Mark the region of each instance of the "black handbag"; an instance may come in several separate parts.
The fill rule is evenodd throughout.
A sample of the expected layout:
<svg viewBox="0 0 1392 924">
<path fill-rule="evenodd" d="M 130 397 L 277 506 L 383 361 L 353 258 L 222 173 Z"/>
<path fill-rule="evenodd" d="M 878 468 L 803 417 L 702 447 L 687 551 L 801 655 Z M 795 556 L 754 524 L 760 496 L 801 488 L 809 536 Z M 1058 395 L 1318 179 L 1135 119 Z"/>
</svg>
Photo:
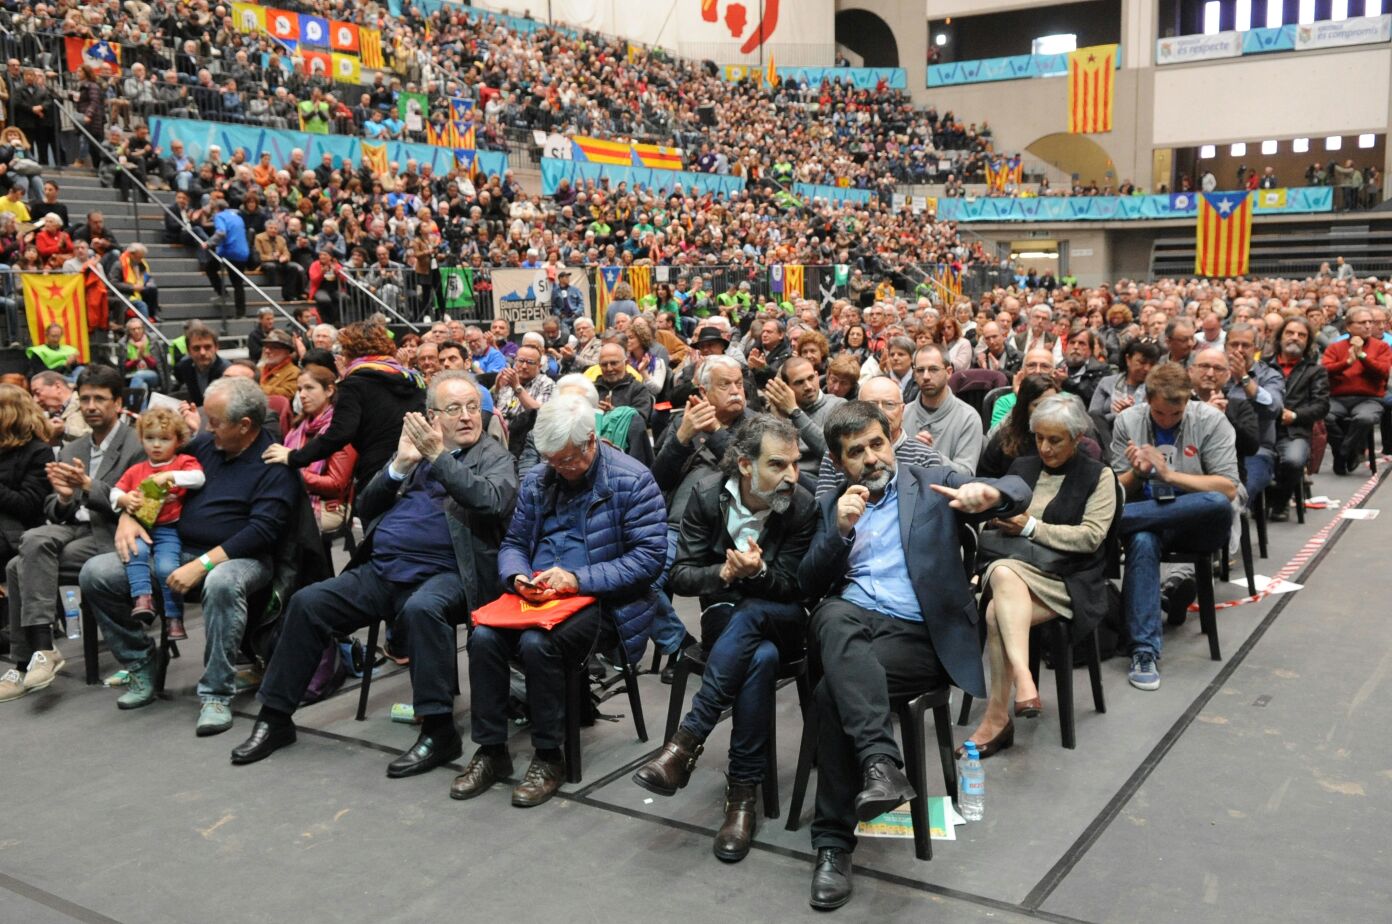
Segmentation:
<svg viewBox="0 0 1392 924">
<path fill-rule="evenodd" d="M 1076 569 L 1078 556 L 1072 553 L 1055 550 L 1019 535 L 1010 536 L 999 530 L 990 529 L 981 531 L 978 541 L 977 563 L 980 570 L 995 560 L 1009 559 L 1032 565 L 1040 571 L 1060 578 Z"/>
</svg>

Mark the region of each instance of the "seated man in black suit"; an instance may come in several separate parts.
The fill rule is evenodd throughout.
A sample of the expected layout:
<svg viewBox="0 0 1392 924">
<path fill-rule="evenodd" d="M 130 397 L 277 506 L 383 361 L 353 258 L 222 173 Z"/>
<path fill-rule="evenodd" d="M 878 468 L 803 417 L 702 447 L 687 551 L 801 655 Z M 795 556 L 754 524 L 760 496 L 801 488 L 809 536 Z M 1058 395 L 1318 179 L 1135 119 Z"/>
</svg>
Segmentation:
<svg viewBox="0 0 1392 924">
<path fill-rule="evenodd" d="M 190 403 L 202 407 L 205 392 L 210 384 L 220 378 L 227 369 L 229 362 L 218 354 L 218 336 L 208 327 L 198 324 L 186 330 L 185 338 L 188 354 L 176 364 L 173 375 Z"/>
<path fill-rule="evenodd" d="M 1010 517 L 1026 509 L 1032 493 L 1021 479 L 975 480 L 945 467 L 897 466 L 887 418 L 876 405 L 854 400 L 832 412 L 824 428 L 829 451 L 848 479 L 846 492 L 821 499 L 817 534 L 799 569 L 799 582 L 809 600 L 825 596 L 812 615 L 810 634 L 825 673 L 813 696 L 818 726 L 818 783 L 812 839 L 817 855 L 809 903 L 820 910 L 840 907 L 851 898 L 851 861 L 857 820 L 871 820 L 915 795 L 902 770 L 902 755 L 890 727 L 890 696 L 913 694 L 952 684 L 977 697 L 985 690 L 976 601 L 962 569 L 958 530 L 964 518 Z"/>
<path fill-rule="evenodd" d="M 805 617 L 796 571 L 816 528 L 816 507 L 810 492 L 798 485 L 799 433 L 789 422 L 760 413 L 739 427 L 724 455 L 721 471 L 706 474 L 696 484 L 682 518 L 670 583 L 675 594 L 700 598 L 703 645 L 707 651 L 704 675 L 689 712 L 664 748 L 633 775 L 634 782 L 656 794 L 670 796 L 686 785 L 704 743 L 725 709 L 733 708 L 724 823 L 715 837 L 714 853 L 719 859 L 735 863 L 748 853 L 757 815 L 755 788 L 764 779 L 767 763 L 768 733 L 780 657 L 798 658 L 802 654 Z"/>
<path fill-rule="evenodd" d="M 418 742 L 389 765 L 388 777 L 399 778 L 427 771 L 461 756 L 462 742 L 452 720 L 455 642 L 453 622 L 498 594 L 497 553 L 519 486 L 512 459 L 503 446 L 483 432 L 479 391 L 465 371 L 439 373 L 427 393 L 428 418 L 414 412 L 406 415 L 395 457 L 366 487 L 357 499 L 358 513 L 368 523 L 365 538 L 350 567 L 338 576 L 304 589 L 290 598 L 280 639 L 258 694 L 262 708 L 249 738 L 231 752 L 232 764 L 252 764 L 297 738 L 291 717 L 310 683 L 324 651 L 334 635 L 348 633 L 396 613 L 395 628 L 409 653 L 415 711 L 423 720 Z"/>
</svg>

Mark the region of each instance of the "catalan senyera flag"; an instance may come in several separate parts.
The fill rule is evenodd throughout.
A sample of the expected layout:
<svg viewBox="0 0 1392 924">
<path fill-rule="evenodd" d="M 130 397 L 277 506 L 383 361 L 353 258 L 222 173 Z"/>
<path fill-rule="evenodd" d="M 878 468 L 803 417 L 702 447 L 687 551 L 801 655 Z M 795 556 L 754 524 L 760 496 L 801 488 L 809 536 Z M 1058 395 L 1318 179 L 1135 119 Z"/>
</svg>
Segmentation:
<svg viewBox="0 0 1392 924">
<path fill-rule="evenodd" d="M 627 280 L 633 291 L 634 300 L 639 301 L 651 291 L 651 280 L 652 274 L 650 266 L 632 266 L 626 269 Z"/>
<path fill-rule="evenodd" d="M 774 54 L 770 51 L 765 73 L 764 78 L 767 84 L 771 87 L 776 87 L 779 82 L 775 67 Z"/>
<path fill-rule="evenodd" d="M 32 344 L 44 343 L 44 333 L 51 324 L 58 324 L 64 329 L 63 343 L 78 349 L 79 362 L 86 364 L 90 358 L 84 279 L 82 274 L 21 274 L 29 331 Z"/>
<path fill-rule="evenodd" d="M 786 264 L 783 267 L 783 292 L 785 299 L 800 298 L 804 296 L 804 265 Z"/>
<path fill-rule="evenodd" d="M 639 165 L 651 168 L 677 170 L 682 170 L 682 152 L 680 148 L 651 144 L 644 144 L 634 143 L 631 147 Z"/>
<path fill-rule="evenodd" d="M 377 143 L 361 142 L 361 158 L 364 166 L 374 173 L 386 173 L 388 169 L 387 145 L 383 143 Z"/>
<path fill-rule="evenodd" d="M 381 35 L 379 30 L 360 27 L 358 31 L 360 54 L 363 67 L 382 70 L 385 66 L 382 52 Z"/>
<path fill-rule="evenodd" d="M 1069 94 L 1069 133 L 1111 132 L 1114 95 L 1114 79 L 1118 48 L 1117 44 L 1084 47 L 1069 54 L 1068 66 Z"/>
<path fill-rule="evenodd" d="M 575 160 L 624 166 L 632 166 L 632 155 L 631 146 L 627 143 L 604 140 L 586 136 L 573 136 L 572 141 Z"/>
<path fill-rule="evenodd" d="M 1197 209 L 1195 274 L 1204 277 L 1223 277 L 1248 274 L 1253 207 L 1251 191 L 1228 192 L 1204 193 L 1200 195 Z"/>
</svg>

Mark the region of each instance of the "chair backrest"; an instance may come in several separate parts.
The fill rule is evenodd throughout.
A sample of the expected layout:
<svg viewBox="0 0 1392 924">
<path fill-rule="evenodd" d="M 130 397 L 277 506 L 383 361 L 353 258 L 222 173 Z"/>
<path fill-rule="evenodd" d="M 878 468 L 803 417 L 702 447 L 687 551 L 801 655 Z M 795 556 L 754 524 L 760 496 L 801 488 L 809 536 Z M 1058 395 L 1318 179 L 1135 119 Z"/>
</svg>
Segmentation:
<svg viewBox="0 0 1392 924">
<path fill-rule="evenodd" d="M 949 379 L 949 388 L 955 396 L 964 401 L 980 414 L 984 415 L 983 406 L 984 396 L 992 390 L 1007 384 L 1006 376 L 995 370 L 970 369 L 953 373 Z"/>
<path fill-rule="evenodd" d="M 268 406 L 277 417 L 280 423 L 282 439 L 288 434 L 292 427 L 293 414 L 289 399 L 280 395 L 268 396 Z"/>
<path fill-rule="evenodd" d="M 965 573 L 969 583 L 975 575 L 978 544 L 978 538 L 974 527 L 967 523 L 960 523 L 958 527 L 958 539 L 962 552 L 962 558 Z"/>
<path fill-rule="evenodd" d="M 993 389 L 986 393 L 982 401 L 980 410 L 984 428 L 989 429 L 994 406 L 999 399 L 1013 390 L 1010 385 L 1004 385 Z"/>
</svg>

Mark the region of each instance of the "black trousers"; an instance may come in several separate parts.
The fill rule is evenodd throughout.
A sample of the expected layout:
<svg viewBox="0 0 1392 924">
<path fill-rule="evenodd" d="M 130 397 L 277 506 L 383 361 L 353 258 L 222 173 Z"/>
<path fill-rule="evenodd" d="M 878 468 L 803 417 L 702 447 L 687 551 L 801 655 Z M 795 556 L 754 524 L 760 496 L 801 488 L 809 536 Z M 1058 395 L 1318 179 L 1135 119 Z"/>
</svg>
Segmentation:
<svg viewBox="0 0 1392 924">
<path fill-rule="evenodd" d="M 926 627 L 864 609 L 839 597 L 828 597 L 813 611 L 811 632 L 824 674 L 813 695 L 817 732 L 818 779 L 814 818 L 811 830 L 813 848 L 838 847 L 852 851 L 856 845 L 854 800 L 862 786 L 862 767 L 872 756 L 885 755 L 902 765 L 902 753 L 891 729 L 890 697 L 920 693 L 947 683 L 949 679 L 932 646 Z"/>
<path fill-rule="evenodd" d="M 474 625 L 468 639 L 471 724 L 471 739 L 481 746 L 507 744 L 509 728 L 507 705 L 510 687 L 510 661 L 520 661 L 526 679 L 527 699 L 531 717 L 533 746 L 538 749 L 563 746 L 565 721 L 564 684 L 566 666 L 579 667 L 596 648 L 606 650 L 618 643 L 617 630 L 596 604 L 579 611 L 550 631 L 539 629 L 511 630 Z"/>
<path fill-rule="evenodd" d="M 246 316 L 246 299 L 243 279 L 240 274 L 229 269 L 227 275 L 233 289 L 235 316 L 240 318 Z M 213 290 L 220 297 L 225 294 L 225 287 L 222 276 L 222 263 L 209 256 L 203 268 Z"/>
<path fill-rule="evenodd" d="M 295 712 L 333 635 L 348 634 L 392 613 L 394 648 L 405 634 L 404 649 L 409 654 L 414 706 L 417 715 L 452 715 L 455 690 L 456 651 L 454 621 L 464 616 L 465 598 L 458 572 L 437 575 L 417 584 L 398 584 L 379 577 L 369 563 L 294 593 L 287 607 L 281 634 L 257 697 L 264 704 L 283 713 Z"/>
</svg>

